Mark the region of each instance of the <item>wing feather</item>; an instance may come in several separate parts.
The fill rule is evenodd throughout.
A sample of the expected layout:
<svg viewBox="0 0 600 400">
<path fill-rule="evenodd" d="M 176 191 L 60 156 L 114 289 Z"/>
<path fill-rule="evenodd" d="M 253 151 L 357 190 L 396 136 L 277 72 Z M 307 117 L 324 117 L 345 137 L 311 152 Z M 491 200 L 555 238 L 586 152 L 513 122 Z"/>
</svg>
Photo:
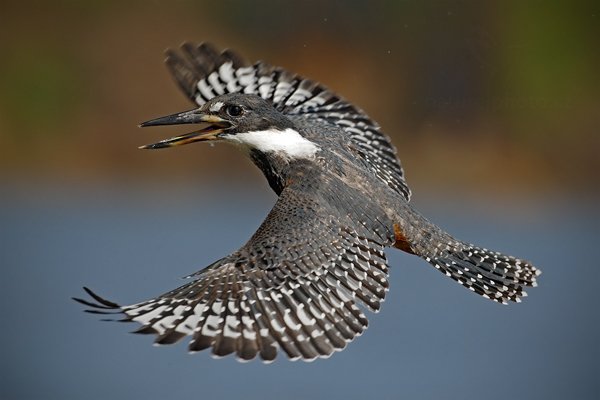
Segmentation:
<svg viewBox="0 0 600 400">
<path fill-rule="evenodd" d="M 274 208 L 249 242 L 238 251 L 210 265 L 192 276 L 191 282 L 148 301 L 128 306 L 120 306 L 89 292 L 97 304 L 87 300 L 77 300 L 102 312 L 122 312 L 127 321 L 139 322 L 142 326 L 135 332 L 156 335 L 155 344 L 172 344 L 190 335 L 189 350 L 193 352 L 212 348 L 213 355 L 220 357 L 235 353 L 240 360 L 249 360 L 259 356 L 265 361 L 273 361 L 279 347 L 292 359 L 312 360 L 318 357 L 328 357 L 335 351 L 343 349 L 346 344 L 365 330 L 369 321 L 359 307 L 359 303 L 372 310 L 378 310 L 387 290 L 387 266 L 382 244 L 377 239 L 371 238 L 363 225 L 352 226 L 349 219 L 327 215 L 309 194 L 287 186 L 282 193 Z"/>
<path fill-rule="evenodd" d="M 358 149 L 357 155 L 362 158 L 372 172 L 394 190 L 410 200 L 411 192 L 405 180 L 404 173 L 395 149 L 388 136 L 383 133 L 378 124 L 363 111 L 329 90 L 323 85 L 297 75 L 282 68 L 273 66 L 260 61 L 249 67 L 240 56 L 228 49 L 221 53 L 213 46 L 206 43 L 198 45 L 184 43 L 181 47 L 181 54 L 172 50 L 167 51 L 166 65 L 177 83 L 188 98 L 200 106 L 220 94 L 240 92 L 258 95 L 273 103 L 274 107 L 283 113 L 317 119 L 339 127 L 347 134 L 349 139 Z"/>
</svg>

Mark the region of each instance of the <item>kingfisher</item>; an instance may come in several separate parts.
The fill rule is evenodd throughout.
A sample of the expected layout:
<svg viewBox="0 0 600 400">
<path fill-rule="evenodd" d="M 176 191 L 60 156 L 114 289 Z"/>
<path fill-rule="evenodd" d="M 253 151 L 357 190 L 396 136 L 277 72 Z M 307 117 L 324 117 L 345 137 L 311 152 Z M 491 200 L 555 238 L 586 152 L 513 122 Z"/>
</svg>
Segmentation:
<svg viewBox="0 0 600 400">
<path fill-rule="evenodd" d="M 248 64 L 232 50 L 219 51 L 213 45 L 184 43 L 179 51 L 167 50 L 166 64 L 179 87 L 195 104 L 195 109 L 143 122 L 142 127 L 181 124 L 198 125 L 195 131 L 140 147 L 144 149 L 163 149 L 196 142 L 223 142 L 232 144 L 247 154 L 265 176 L 278 198 L 274 206 L 256 232 L 241 248 L 189 276 L 186 284 L 149 300 L 124 306 L 103 298 L 87 288 L 88 299 L 73 298 L 93 313 L 121 315 L 121 320 L 140 323 L 136 333 L 155 334 L 155 344 L 171 344 L 190 336 L 189 352 L 211 349 L 214 357 L 235 354 L 240 361 L 247 361 L 259 357 L 266 362 L 273 361 L 280 349 L 291 359 L 311 360 L 328 357 L 364 332 L 368 324 L 364 310 L 379 311 L 389 286 L 386 248 L 395 248 L 420 257 L 444 274 L 480 296 L 499 303 L 520 302 L 526 295 L 524 288 L 536 286 L 536 277 L 541 273 L 531 263 L 458 240 L 429 221 L 410 205 L 411 193 L 395 149 L 390 140 L 366 113 L 321 84 L 263 62 Z"/>
</svg>

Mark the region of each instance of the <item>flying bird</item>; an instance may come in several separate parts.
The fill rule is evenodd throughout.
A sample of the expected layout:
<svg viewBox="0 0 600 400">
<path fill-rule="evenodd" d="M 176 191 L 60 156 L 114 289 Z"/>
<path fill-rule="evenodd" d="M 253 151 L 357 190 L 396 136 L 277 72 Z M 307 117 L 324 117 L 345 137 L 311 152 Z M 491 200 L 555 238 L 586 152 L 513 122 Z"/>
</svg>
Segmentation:
<svg viewBox="0 0 600 400">
<path fill-rule="evenodd" d="M 251 360 L 258 356 L 266 362 L 274 360 L 280 348 L 290 359 L 312 360 L 341 350 L 366 329 L 368 322 L 363 309 L 378 311 L 388 290 L 388 265 L 384 249 L 392 247 L 420 257 L 444 274 L 475 293 L 498 303 L 519 302 L 526 294 L 524 287 L 535 286 L 540 271 L 528 262 L 458 240 L 429 221 L 410 205 L 411 193 L 394 146 L 378 125 L 361 110 L 321 84 L 263 62 L 250 65 L 229 49 L 220 53 L 213 45 L 184 43 L 179 52 L 167 50 L 166 64 L 178 85 L 195 105 L 195 109 L 143 122 L 141 127 L 180 124 L 200 124 L 195 131 L 141 147 L 145 149 L 162 149 L 195 142 L 227 142 L 239 148 L 261 169 L 278 200 L 256 233 L 238 250 L 188 277 L 190 282 L 159 296 L 136 304 L 123 306 L 106 300 L 84 287 L 91 299 L 74 299 L 89 307 L 88 312 L 121 315 L 123 320 L 142 324 L 137 333 L 156 334 L 156 344 L 172 344 L 189 335 L 189 351 L 194 352 L 211 348 L 214 356 L 224 356 L 235 353 L 240 360 Z"/>
</svg>

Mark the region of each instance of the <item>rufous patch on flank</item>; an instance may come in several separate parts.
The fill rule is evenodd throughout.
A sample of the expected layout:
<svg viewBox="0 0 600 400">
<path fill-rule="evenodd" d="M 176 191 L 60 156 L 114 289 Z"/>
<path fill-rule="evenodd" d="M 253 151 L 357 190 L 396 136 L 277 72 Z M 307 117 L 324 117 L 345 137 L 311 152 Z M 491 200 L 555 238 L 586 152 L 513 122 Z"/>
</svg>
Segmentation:
<svg viewBox="0 0 600 400">
<path fill-rule="evenodd" d="M 415 254 L 411 248 L 410 244 L 408 240 L 402 231 L 400 226 L 397 224 L 395 222 L 393 226 L 394 230 L 395 240 L 394 247 L 404 251 L 411 254 Z"/>
</svg>

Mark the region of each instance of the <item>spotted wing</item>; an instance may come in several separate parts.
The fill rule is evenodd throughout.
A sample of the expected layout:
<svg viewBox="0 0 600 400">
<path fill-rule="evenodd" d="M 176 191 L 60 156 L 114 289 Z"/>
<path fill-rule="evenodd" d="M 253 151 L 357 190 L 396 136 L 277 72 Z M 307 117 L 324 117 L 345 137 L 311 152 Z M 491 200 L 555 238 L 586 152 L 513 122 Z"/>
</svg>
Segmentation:
<svg viewBox="0 0 600 400">
<path fill-rule="evenodd" d="M 357 301 L 374 310 L 378 310 L 388 288 L 386 260 L 381 240 L 367 236 L 361 224 L 357 227 L 348 226 L 320 210 L 319 204 L 303 191 L 296 191 L 289 187 L 284 190 L 275 206 L 259 229 L 245 246 L 233 254 L 220 260 L 191 276 L 192 281 L 176 289 L 148 301 L 128 306 L 121 306 L 103 299 L 87 290 L 96 302 L 78 299 L 81 303 L 92 307 L 91 312 L 125 314 L 124 320 L 138 322 L 143 325 L 136 332 L 157 334 L 156 343 L 165 344 L 174 343 L 186 336 L 191 336 L 190 352 L 211 348 L 214 355 L 223 356 L 234 353 L 242 360 L 249 360 L 259 355 L 265 361 L 273 361 L 279 347 L 291 358 L 309 360 L 319 357 L 326 357 L 341 349 L 367 327 L 367 319 L 357 305 Z"/>
<path fill-rule="evenodd" d="M 280 67 L 274 67 L 260 61 L 252 65 L 246 65 L 244 61 L 234 53 L 228 50 L 220 53 L 212 46 L 208 44 L 194 45 L 186 42 L 181 49 L 181 54 L 171 50 L 167 51 L 166 63 L 176 81 L 189 98 L 197 104 L 201 105 L 216 96 L 227 93 L 240 92 L 258 95 L 272 102 L 276 109 L 291 115 L 305 115 L 312 118 L 318 118 L 341 128 L 347 133 L 349 138 L 358 147 L 359 153 L 375 175 L 408 200 L 411 194 L 404 177 L 404 173 L 390 139 L 381 130 L 377 123 L 371 119 L 361 110 L 320 84 L 291 73 Z"/>
</svg>

